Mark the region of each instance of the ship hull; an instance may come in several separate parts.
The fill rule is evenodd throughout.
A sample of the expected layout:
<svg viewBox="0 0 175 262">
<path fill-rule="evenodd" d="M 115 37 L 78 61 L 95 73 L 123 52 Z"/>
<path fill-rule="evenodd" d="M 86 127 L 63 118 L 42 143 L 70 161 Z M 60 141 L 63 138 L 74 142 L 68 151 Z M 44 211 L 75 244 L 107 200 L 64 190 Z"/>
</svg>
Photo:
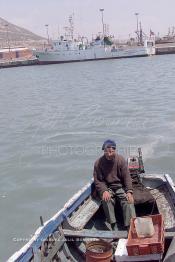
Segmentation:
<svg viewBox="0 0 175 262">
<path fill-rule="evenodd" d="M 35 54 L 38 59 L 38 63 L 41 64 L 47 64 L 66 63 L 75 62 L 90 61 L 99 60 L 116 59 L 127 58 L 142 57 L 151 55 L 146 48 L 142 47 L 138 47 L 138 48 L 125 49 L 121 50 L 118 49 L 113 51 L 109 50 L 101 49 L 100 48 L 95 50 L 91 49 L 87 50 L 81 50 L 73 52 L 74 51 L 63 51 L 65 52 L 49 51 L 35 52 Z"/>
<path fill-rule="evenodd" d="M 42 65 L 53 64 L 69 63 L 76 62 L 80 62 L 93 61 L 108 60 L 115 59 L 130 58 L 145 57 L 149 56 L 146 54 L 142 54 L 144 55 L 127 56 L 115 57 L 101 58 L 87 59 L 73 60 L 69 60 L 55 61 L 51 60 L 53 61 L 44 61 L 38 60 L 38 64 Z"/>
</svg>

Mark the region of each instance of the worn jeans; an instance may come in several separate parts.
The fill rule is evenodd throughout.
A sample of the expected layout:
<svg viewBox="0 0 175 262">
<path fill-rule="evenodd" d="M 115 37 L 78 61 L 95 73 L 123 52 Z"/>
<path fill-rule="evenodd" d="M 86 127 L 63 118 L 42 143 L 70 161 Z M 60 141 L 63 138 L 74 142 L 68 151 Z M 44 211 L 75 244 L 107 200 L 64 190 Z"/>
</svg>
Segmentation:
<svg viewBox="0 0 175 262">
<path fill-rule="evenodd" d="M 116 222 L 115 212 L 115 208 L 116 200 L 118 200 L 120 204 L 122 209 L 124 222 L 124 226 L 128 227 L 130 224 L 130 220 L 132 217 L 136 217 L 135 209 L 134 204 L 130 204 L 127 200 L 125 191 L 121 188 L 114 190 L 109 189 L 109 191 L 111 195 L 111 200 L 106 202 L 102 200 L 103 207 L 107 221 L 108 222 L 111 224 Z"/>
</svg>

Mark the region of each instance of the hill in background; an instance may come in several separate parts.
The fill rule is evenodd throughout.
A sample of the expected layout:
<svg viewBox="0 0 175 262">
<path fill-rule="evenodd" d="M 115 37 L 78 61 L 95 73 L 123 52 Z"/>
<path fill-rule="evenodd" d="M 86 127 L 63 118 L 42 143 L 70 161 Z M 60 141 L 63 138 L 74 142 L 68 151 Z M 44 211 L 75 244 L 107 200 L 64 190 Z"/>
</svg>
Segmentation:
<svg viewBox="0 0 175 262">
<path fill-rule="evenodd" d="M 9 42 L 11 47 L 18 46 L 24 46 L 32 48 L 38 48 L 42 46 L 44 46 L 42 45 L 48 41 L 42 37 L 35 34 L 21 27 L 15 25 L 1 18 L 0 19 L 0 48 L 7 47 Z"/>
</svg>

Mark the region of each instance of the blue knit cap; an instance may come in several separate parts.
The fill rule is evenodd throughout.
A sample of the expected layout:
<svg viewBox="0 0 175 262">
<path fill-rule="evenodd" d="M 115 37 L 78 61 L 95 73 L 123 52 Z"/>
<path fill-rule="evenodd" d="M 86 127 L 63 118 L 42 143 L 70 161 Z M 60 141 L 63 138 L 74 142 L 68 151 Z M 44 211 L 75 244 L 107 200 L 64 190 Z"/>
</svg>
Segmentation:
<svg viewBox="0 0 175 262">
<path fill-rule="evenodd" d="M 105 141 L 104 142 L 102 148 L 103 151 L 105 148 L 112 147 L 116 149 L 116 145 L 115 141 L 109 139 Z"/>
</svg>

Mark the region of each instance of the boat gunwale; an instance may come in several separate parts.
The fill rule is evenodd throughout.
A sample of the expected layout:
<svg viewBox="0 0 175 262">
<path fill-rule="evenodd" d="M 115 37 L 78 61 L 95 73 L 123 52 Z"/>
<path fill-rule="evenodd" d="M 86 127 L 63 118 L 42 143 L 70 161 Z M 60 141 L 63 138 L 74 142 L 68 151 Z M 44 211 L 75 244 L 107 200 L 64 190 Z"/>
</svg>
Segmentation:
<svg viewBox="0 0 175 262">
<path fill-rule="evenodd" d="M 35 251 L 41 246 L 42 242 L 48 238 L 50 234 L 54 232 L 63 221 L 91 194 L 91 187 L 93 183 L 93 179 L 92 181 L 88 183 L 81 189 L 75 194 L 74 194 L 72 198 L 67 201 L 62 209 L 58 211 L 55 215 L 45 222 L 43 226 L 41 226 L 35 231 L 34 235 L 29 241 L 29 242 L 11 256 L 7 261 L 7 262 L 18 261 L 22 262 L 23 261 L 27 261 L 31 259 Z"/>
</svg>

